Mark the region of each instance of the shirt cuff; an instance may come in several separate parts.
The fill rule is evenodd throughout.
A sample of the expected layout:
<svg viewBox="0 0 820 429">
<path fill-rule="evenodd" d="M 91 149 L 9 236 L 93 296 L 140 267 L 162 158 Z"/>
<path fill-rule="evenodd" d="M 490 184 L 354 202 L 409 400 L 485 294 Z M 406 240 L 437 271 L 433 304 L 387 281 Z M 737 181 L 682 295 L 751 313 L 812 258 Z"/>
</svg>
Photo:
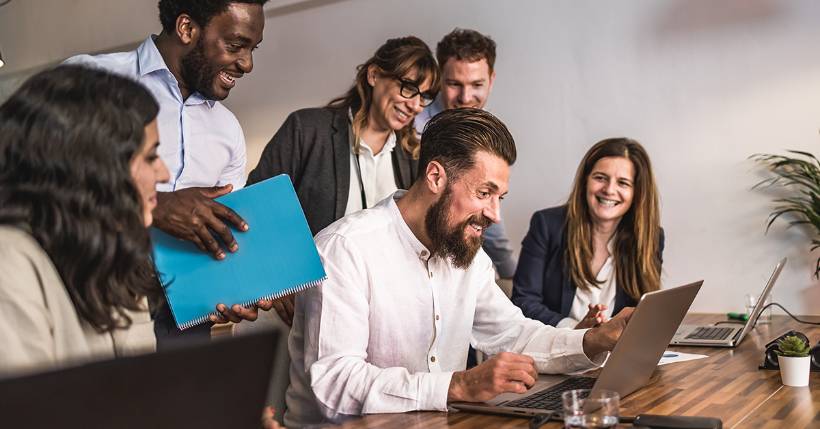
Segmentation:
<svg viewBox="0 0 820 429">
<path fill-rule="evenodd" d="M 591 359 L 587 357 L 583 349 L 583 340 L 585 333 L 590 329 L 572 329 L 567 339 L 567 350 L 568 354 L 576 365 L 587 368 L 594 367 L 599 367 L 604 363 L 607 356 L 606 352 L 598 354 Z"/>
<path fill-rule="evenodd" d="M 572 329 L 580 322 L 570 317 L 566 317 L 562 319 L 556 324 L 556 328 L 568 328 Z"/>
<path fill-rule="evenodd" d="M 550 365 L 546 362 L 545 369 L 538 368 L 539 372 L 546 373 L 553 373 L 557 372 L 570 373 L 574 373 L 587 370 L 598 367 L 603 361 L 596 356 L 595 362 L 589 359 L 585 354 L 583 348 L 583 339 L 585 334 L 588 329 L 564 329 L 557 330 L 562 333 L 553 345 L 553 358 L 564 358 L 563 364 L 560 367 L 547 370 Z"/>
<path fill-rule="evenodd" d="M 425 374 L 421 379 L 419 394 L 419 410 L 428 410 L 447 411 L 447 399 L 453 372 L 434 372 Z"/>
</svg>

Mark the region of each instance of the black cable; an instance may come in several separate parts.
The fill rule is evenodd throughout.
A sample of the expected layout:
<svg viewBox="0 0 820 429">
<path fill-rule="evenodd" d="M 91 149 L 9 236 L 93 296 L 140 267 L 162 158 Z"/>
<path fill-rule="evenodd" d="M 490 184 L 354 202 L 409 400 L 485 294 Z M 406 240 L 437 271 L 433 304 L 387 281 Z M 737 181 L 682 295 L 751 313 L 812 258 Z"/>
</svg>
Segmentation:
<svg viewBox="0 0 820 429">
<path fill-rule="evenodd" d="M 762 310 L 760 311 L 753 324 L 753 328 L 755 327 L 760 317 L 766 309 L 772 306 L 776 306 L 778 307 L 791 317 L 791 318 L 800 323 L 811 325 L 820 325 L 820 322 L 811 322 L 802 320 L 798 318 L 791 313 L 781 305 L 775 301 L 764 306 Z"/>
</svg>

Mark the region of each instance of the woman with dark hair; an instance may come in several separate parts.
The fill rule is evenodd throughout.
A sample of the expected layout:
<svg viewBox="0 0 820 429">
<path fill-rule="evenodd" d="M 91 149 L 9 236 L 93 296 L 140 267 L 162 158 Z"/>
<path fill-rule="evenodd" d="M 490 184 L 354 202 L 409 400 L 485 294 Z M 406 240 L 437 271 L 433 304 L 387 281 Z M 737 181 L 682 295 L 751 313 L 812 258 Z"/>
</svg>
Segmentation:
<svg viewBox="0 0 820 429">
<path fill-rule="evenodd" d="M 660 222 L 658 194 L 649 158 L 645 150 L 637 141 L 625 138 L 612 138 L 598 142 L 588 151 L 578 168 L 567 205 L 540 210 L 533 215 L 528 233 L 522 243 L 522 250 L 514 280 L 512 299 L 527 317 L 558 327 L 589 328 L 601 323 L 627 306 L 634 306 L 644 293 L 659 289 L 664 238 Z"/>
<path fill-rule="evenodd" d="M 398 189 L 408 189 L 416 177 L 419 142 L 413 128 L 414 117 L 434 100 L 439 88 L 439 70 L 431 51 L 423 41 L 412 36 L 387 40 L 368 61 L 358 66 L 354 84 L 344 95 L 333 100 L 325 107 L 304 109 L 291 113 L 265 148 L 259 163 L 249 175 L 248 185 L 281 174 L 290 175 L 311 230 L 315 234 L 343 216 L 372 206 Z M 281 317 L 289 324 L 292 313 L 291 299 L 283 299 L 274 304 Z"/>
<path fill-rule="evenodd" d="M 159 106 L 142 86 L 125 78 L 77 66 L 62 66 L 34 75 L 0 107 L 0 338 L 0 364 L 3 373 L 18 373 L 153 350 L 155 342 L 151 321 L 147 309 L 147 299 L 162 293 L 153 270 L 150 241 L 146 228 L 152 221 L 152 210 L 156 205 L 155 184 L 169 180 L 168 171 L 156 153 L 159 142 L 156 121 Z"/>
<path fill-rule="evenodd" d="M 354 84 L 344 95 L 333 100 L 325 107 L 304 109 L 291 113 L 266 147 L 257 166 L 249 175 L 249 185 L 282 173 L 290 174 L 311 229 L 314 234 L 345 215 L 373 205 L 397 189 L 409 187 L 416 173 L 416 161 L 419 151 L 419 142 L 413 130 L 413 118 L 435 99 L 439 85 L 439 72 L 432 53 L 425 43 L 415 36 L 387 40 L 370 59 L 358 66 Z"/>
</svg>

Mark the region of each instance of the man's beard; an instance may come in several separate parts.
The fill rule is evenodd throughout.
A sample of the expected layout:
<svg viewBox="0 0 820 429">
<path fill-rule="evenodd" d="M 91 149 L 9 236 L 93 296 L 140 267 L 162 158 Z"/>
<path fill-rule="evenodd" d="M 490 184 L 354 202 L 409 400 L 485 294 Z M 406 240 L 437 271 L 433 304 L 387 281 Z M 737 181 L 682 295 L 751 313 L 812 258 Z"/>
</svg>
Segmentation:
<svg viewBox="0 0 820 429">
<path fill-rule="evenodd" d="M 469 267 L 483 242 L 483 236 L 475 237 L 465 237 L 465 231 L 469 224 L 473 223 L 482 226 L 482 230 L 492 224 L 491 220 L 482 215 L 472 216 L 464 222 L 448 230 L 448 215 L 451 204 L 452 194 L 449 184 L 440 199 L 429 208 L 425 216 L 425 224 L 428 235 L 432 243 L 431 254 L 450 259 L 453 265 L 458 268 L 465 269 Z"/>
<path fill-rule="evenodd" d="M 192 50 L 182 57 L 181 63 L 182 67 L 181 72 L 184 83 L 191 91 L 192 94 L 195 90 L 208 99 L 218 99 L 213 92 L 213 85 L 218 72 L 212 64 L 208 62 L 205 56 L 202 38 L 200 38 Z"/>
</svg>

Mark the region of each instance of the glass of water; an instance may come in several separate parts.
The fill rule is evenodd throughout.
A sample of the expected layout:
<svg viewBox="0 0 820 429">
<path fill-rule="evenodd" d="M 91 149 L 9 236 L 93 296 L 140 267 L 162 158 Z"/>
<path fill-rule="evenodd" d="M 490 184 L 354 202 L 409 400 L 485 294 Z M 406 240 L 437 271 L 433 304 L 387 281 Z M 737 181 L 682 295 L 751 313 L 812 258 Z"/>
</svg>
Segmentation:
<svg viewBox="0 0 820 429">
<path fill-rule="evenodd" d="M 752 294 L 745 294 L 746 308 L 746 314 L 750 316 L 758 300 L 758 295 Z M 758 324 L 767 324 L 771 322 L 772 314 L 771 306 L 761 313 L 758 319 Z M 763 304 L 763 305 L 767 305 L 771 303 L 771 294 L 769 294 Z"/>
<path fill-rule="evenodd" d="M 576 389 L 568 391 L 562 393 L 565 428 L 577 429 L 581 428 L 592 429 L 615 428 L 619 421 L 619 396 L 617 392 L 605 390 Z"/>
</svg>

